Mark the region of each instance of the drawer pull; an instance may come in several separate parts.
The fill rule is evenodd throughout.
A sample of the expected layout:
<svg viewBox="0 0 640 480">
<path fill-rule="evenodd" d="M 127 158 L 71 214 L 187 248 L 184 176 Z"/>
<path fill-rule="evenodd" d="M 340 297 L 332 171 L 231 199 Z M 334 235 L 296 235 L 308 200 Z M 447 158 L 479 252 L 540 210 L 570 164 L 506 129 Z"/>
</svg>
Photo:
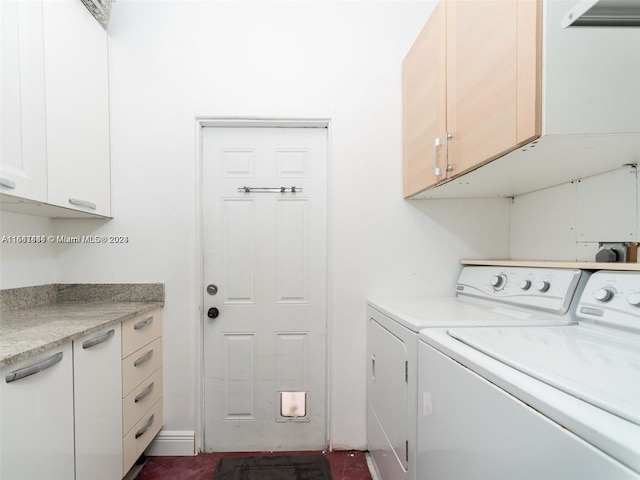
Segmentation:
<svg viewBox="0 0 640 480">
<path fill-rule="evenodd" d="M 442 144 L 442 142 L 440 138 L 435 138 L 433 144 L 433 172 L 435 176 L 440 176 L 441 174 L 441 170 L 437 165 L 437 150 Z"/>
<path fill-rule="evenodd" d="M 141 401 L 149 395 L 153 391 L 154 387 L 154 382 L 152 382 L 146 389 L 135 397 L 134 402 L 135 403 L 137 403 Z"/>
<path fill-rule="evenodd" d="M 137 367 L 143 364 L 152 358 L 153 354 L 153 349 L 141 357 L 134 361 L 134 367 Z"/>
<path fill-rule="evenodd" d="M 71 205 L 78 206 L 86 208 L 93 210 L 97 210 L 97 205 L 94 203 L 90 201 L 76 198 L 69 198 L 68 201 Z"/>
<path fill-rule="evenodd" d="M 15 189 L 16 187 L 16 185 L 14 181 L 10 179 L 4 177 L 0 177 L 0 186 L 11 189 Z"/>
<path fill-rule="evenodd" d="M 34 365 L 16 370 L 7 374 L 5 378 L 7 384 L 40 372 L 45 370 L 53 366 L 61 361 L 63 357 L 63 352 L 60 352 L 48 358 L 48 359 Z"/>
<path fill-rule="evenodd" d="M 98 337 L 84 341 L 82 345 L 82 349 L 88 349 L 103 343 L 111 339 L 115 334 L 115 330 L 113 329 Z"/>
<path fill-rule="evenodd" d="M 146 433 L 149 428 L 153 425 L 155 414 L 153 414 L 149 419 L 146 425 L 138 431 L 135 434 L 135 439 L 137 439 Z"/>
<path fill-rule="evenodd" d="M 150 325 L 153 323 L 154 318 L 153 316 L 143 321 L 137 322 L 139 323 L 134 324 L 134 330 L 138 330 Z"/>
</svg>

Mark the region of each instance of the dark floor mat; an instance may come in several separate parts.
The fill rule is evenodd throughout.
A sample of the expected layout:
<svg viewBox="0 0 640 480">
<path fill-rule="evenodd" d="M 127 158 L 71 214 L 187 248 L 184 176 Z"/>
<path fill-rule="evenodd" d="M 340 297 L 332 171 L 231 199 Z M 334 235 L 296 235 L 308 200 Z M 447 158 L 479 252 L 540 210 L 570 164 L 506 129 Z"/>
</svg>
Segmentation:
<svg viewBox="0 0 640 480">
<path fill-rule="evenodd" d="M 310 455 L 292 455 L 258 456 L 226 457 L 221 459 L 215 469 L 213 480 L 332 480 L 329 463 L 324 456 L 317 454 Z"/>
</svg>

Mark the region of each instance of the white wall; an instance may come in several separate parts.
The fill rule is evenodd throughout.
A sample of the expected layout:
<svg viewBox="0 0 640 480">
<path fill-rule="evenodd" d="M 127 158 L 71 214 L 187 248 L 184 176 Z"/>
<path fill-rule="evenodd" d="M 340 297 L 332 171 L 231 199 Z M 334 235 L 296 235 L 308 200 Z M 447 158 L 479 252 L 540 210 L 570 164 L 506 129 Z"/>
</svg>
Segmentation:
<svg viewBox="0 0 640 480">
<path fill-rule="evenodd" d="M 460 258 L 508 258 L 509 200 L 404 202 L 401 191 L 401 61 L 432 10 L 433 2 L 404 1 L 360 2 L 206 2 L 121 0 L 114 2 L 110 27 L 113 214 L 112 221 L 56 220 L 58 234 L 104 233 L 129 236 L 128 245 L 58 245 L 56 274 L 58 282 L 162 282 L 166 283 L 165 333 L 165 429 L 176 432 L 197 430 L 197 365 L 200 293 L 197 224 L 198 219 L 195 116 L 285 118 L 331 118 L 331 298 L 330 311 L 331 395 L 331 440 L 334 448 L 366 448 L 365 399 L 365 304 L 368 293 L 418 293 L 452 296 Z"/>
<path fill-rule="evenodd" d="M 594 261 L 601 242 L 640 242 L 640 185 L 638 181 L 636 168 L 627 166 L 605 173 L 528 194 L 515 197 L 512 205 L 511 222 L 511 256 L 518 259 L 543 260 Z"/>
<path fill-rule="evenodd" d="M 54 220 L 46 218 L 19 214 L 11 212 L 0 211 L 0 289 L 16 288 L 26 286 L 44 285 L 56 282 L 56 248 L 54 243 L 31 243 L 18 237 L 37 237 L 55 235 Z"/>
</svg>

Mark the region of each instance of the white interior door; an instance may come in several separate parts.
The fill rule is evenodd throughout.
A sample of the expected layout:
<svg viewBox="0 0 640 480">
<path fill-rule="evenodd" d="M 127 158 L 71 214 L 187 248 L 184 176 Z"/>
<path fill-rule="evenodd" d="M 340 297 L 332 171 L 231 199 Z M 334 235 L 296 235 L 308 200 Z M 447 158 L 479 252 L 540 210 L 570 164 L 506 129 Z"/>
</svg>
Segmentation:
<svg viewBox="0 0 640 480">
<path fill-rule="evenodd" d="M 203 184 L 204 286 L 216 285 L 216 294 L 204 293 L 205 447 L 206 451 L 257 451 L 321 449 L 326 447 L 327 227 L 327 128 L 227 128 L 203 128 Z M 217 309 L 217 318 L 208 318 L 208 310 Z"/>
</svg>

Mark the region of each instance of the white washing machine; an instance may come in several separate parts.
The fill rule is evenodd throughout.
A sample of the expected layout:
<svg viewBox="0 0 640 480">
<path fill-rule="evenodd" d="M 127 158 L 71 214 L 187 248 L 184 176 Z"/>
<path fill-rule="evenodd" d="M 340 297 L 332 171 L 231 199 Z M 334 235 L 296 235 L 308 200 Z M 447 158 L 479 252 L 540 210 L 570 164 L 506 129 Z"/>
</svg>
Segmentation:
<svg viewBox="0 0 640 480">
<path fill-rule="evenodd" d="M 578 323 L 566 326 L 545 327 L 424 329 L 420 334 L 419 361 L 418 471 L 420 480 L 501 479 L 623 480 L 640 478 L 640 272 L 601 271 L 591 275 L 577 306 Z"/>
<path fill-rule="evenodd" d="M 580 270 L 489 266 L 466 266 L 462 270 L 455 288 L 455 296 L 440 298 L 418 297 L 371 298 L 368 303 L 367 430 L 368 448 L 378 474 L 382 480 L 417 480 L 416 469 L 418 398 L 418 333 L 424 328 L 493 326 L 564 325 L 575 322 L 575 305 L 573 301 L 584 286 L 588 275 Z"/>
</svg>

